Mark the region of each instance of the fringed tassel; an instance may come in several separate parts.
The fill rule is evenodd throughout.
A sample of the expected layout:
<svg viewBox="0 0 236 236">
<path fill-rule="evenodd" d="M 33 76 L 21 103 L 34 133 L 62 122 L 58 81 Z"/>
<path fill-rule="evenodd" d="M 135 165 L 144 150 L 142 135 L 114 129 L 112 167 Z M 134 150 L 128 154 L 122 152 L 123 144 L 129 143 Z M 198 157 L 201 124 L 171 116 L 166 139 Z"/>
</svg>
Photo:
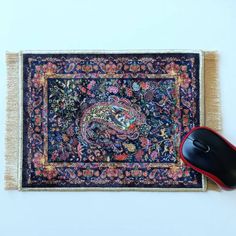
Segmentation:
<svg viewBox="0 0 236 236">
<path fill-rule="evenodd" d="M 222 127 L 221 116 L 220 94 L 219 90 L 218 69 L 218 54 L 215 52 L 205 52 L 204 59 L 204 66 L 205 96 L 205 125 L 215 130 L 220 131 L 221 131 Z"/>
<path fill-rule="evenodd" d="M 218 77 L 218 56 L 217 52 L 205 52 L 204 55 L 204 77 L 205 109 L 205 125 L 219 132 L 221 131 L 222 127 L 221 107 L 220 100 L 219 82 Z M 215 183 L 210 180 L 209 179 L 207 183 L 209 191 L 210 190 L 219 191 L 221 191 L 219 187 Z"/>
<path fill-rule="evenodd" d="M 18 146 L 19 140 L 19 92 L 18 88 L 19 82 L 19 53 L 6 53 L 7 73 L 7 109 L 6 130 L 6 134 L 5 138 L 6 146 L 5 144 L 6 149 L 5 154 L 5 189 L 10 190 L 16 190 L 18 187 L 18 166 L 19 144 Z"/>
</svg>

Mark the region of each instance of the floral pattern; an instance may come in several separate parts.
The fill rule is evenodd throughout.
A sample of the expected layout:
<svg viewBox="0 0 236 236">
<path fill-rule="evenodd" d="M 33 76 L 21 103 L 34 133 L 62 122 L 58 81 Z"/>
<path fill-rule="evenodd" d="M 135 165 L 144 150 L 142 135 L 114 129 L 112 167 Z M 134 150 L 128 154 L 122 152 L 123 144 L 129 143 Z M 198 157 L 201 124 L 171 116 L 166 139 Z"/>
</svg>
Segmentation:
<svg viewBox="0 0 236 236">
<path fill-rule="evenodd" d="M 24 54 L 24 96 L 23 119 L 24 124 L 23 147 L 23 161 L 22 180 L 23 187 L 74 187 L 145 188 L 203 188 L 202 176 L 184 165 L 179 158 L 178 149 L 181 139 L 191 128 L 200 124 L 199 79 L 200 57 L 198 53 L 163 53 L 161 54 Z"/>
</svg>

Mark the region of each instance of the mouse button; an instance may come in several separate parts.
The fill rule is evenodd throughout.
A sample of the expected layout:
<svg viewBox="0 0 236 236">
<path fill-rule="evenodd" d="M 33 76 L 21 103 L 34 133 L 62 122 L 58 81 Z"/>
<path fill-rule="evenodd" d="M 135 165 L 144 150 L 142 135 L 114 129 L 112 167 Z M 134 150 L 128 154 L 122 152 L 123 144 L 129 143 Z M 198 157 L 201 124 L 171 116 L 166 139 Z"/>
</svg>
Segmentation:
<svg viewBox="0 0 236 236">
<path fill-rule="evenodd" d="M 201 129 L 196 129 L 198 130 L 194 130 L 189 136 L 189 138 L 193 139 L 193 140 L 195 139 L 202 140 L 206 141 L 204 140 L 210 139 L 208 138 L 212 136 L 212 134 L 207 131 L 209 130 Z"/>
<path fill-rule="evenodd" d="M 185 159 L 190 163 L 195 166 L 203 170 L 208 171 L 212 173 L 219 170 L 219 164 L 217 160 L 215 160 L 215 156 L 213 152 L 204 152 L 199 149 L 194 147 L 193 142 L 191 139 L 186 139 L 182 147 L 182 154 Z"/>
<path fill-rule="evenodd" d="M 214 174 L 220 172 L 218 171 L 222 168 L 221 167 L 219 163 L 215 158 L 213 154 L 209 152 L 210 153 L 205 153 L 201 151 L 198 151 L 198 149 L 195 149 L 195 151 L 191 150 L 193 151 L 187 156 L 184 157 L 194 166 L 200 169 Z"/>
<path fill-rule="evenodd" d="M 202 141 L 206 144 L 211 147 L 211 150 L 213 150 L 217 156 L 221 156 L 223 154 L 228 152 L 229 150 L 227 149 L 230 149 L 226 142 L 219 136 L 216 134 L 210 131 L 209 130 L 208 134 L 203 137 L 202 136 Z"/>
<path fill-rule="evenodd" d="M 218 135 L 210 130 L 206 129 L 203 128 L 203 129 L 196 130 L 196 132 L 194 132 L 194 135 L 195 139 L 200 139 L 198 140 L 213 142 L 213 143 L 216 142 L 222 142 L 222 138 Z"/>
<path fill-rule="evenodd" d="M 204 152 L 209 152 L 210 151 L 210 147 L 206 144 L 203 142 L 196 139 L 194 139 L 193 142 L 193 146 L 194 146 L 200 150 Z"/>
<path fill-rule="evenodd" d="M 220 138 L 210 131 L 205 129 L 200 129 L 192 132 L 192 134 L 190 134 L 188 138 L 192 139 L 193 140 L 197 140 L 201 143 L 208 146 L 209 147 L 205 148 L 207 147 L 203 148 L 207 150 L 204 151 L 210 151 L 209 148 L 217 149 L 218 144 L 223 142 L 222 141 Z"/>
<path fill-rule="evenodd" d="M 190 161 L 190 160 L 195 158 L 196 155 L 198 155 L 198 156 L 202 154 L 200 153 L 204 153 L 198 149 L 194 148 L 193 143 L 194 142 L 190 139 L 186 139 L 182 147 L 182 153 L 185 158 Z"/>
</svg>

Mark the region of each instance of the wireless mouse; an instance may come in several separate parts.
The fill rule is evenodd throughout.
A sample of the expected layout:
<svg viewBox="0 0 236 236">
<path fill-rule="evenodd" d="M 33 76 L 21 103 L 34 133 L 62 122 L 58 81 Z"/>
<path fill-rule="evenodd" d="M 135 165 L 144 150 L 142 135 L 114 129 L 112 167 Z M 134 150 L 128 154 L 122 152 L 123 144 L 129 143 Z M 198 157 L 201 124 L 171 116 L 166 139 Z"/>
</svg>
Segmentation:
<svg viewBox="0 0 236 236">
<path fill-rule="evenodd" d="M 184 163 L 185 163 L 195 170 L 207 176 L 224 189 L 228 190 L 236 188 L 236 147 L 234 146 L 228 141 L 219 134 L 213 130 L 207 127 L 195 127 L 186 135 L 181 143 L 180 148 L 180 156 Z"/>
</svg>

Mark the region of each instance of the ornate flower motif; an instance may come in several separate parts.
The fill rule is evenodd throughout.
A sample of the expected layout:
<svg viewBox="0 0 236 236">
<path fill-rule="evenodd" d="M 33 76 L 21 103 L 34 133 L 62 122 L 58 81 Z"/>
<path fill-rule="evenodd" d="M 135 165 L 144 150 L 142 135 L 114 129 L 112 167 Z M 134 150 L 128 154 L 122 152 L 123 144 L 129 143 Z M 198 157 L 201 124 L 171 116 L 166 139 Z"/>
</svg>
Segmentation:
<svg viewBox="0 0 236 236">
<path fill-rule="evenodd" d="M 150 142 L 148 138 L 144 137 L 140 137 L 140 139 L 139 139 L 141 143 L 141 146 L 144 148 L 148 147 L 150 144 Z"/>
<path fill-rule="evenodd" d="M 78 142 L 77 149 L 77 153 L 80 160 L 81 160 L 83 153 L 83 148 L 81 144 L 79 143 Z"/>
<path fill-rule="evenodd" d="M 158 156 L 158 153 L 155 149 L 153 152 L 152 150 L 151 157 L 154 161 Z"/>
<path fill-rule="evenodd" d="M 56 170 L 55 166 L 51 165 L 48 165 L 44 166 L 42 173 L 43 176 L 49 180 L 50 180 L 57 176 L 58 174 L 57 170 Z"/>
<path fill-rule="evenodd" d="M 85 71 L 83 72 L 88 73 L 92 71 L 93 69 L 92 65 L 86 64 L 82 66 L 82 71 Z"/>
<path fill-rule="evenodd" d="M 126 94 L 128 97 L 132 97 L 133 96 L 133 92 L 132 89 L 128 88 L 126 88 Z"/>
<path fill-rule="evenodd" d="M 179 78 L 180 78 L 180 86 L 186 89 L 188 88 L 190 83 L 191 83 L 191 79 L 189 77 L 187 73 L 182 73 Z"/>
<path fill-rule="evenodd" d="M 118 88 L 114 86 L 111 86 L 107 88 L 107 91 L 114 94 L 117 94 L 119 90 L 118 89 Z"/>
<path fill-rule="evenodd" d="M 58 150 L 55 150 L 52 154 L 51 158 L 54 162 L 56 160 L 59 155 L 59 154 Z"/>
<path fill-rule="evenodd" d="M 72 137 L 74 134 L 74 130 L 73 126 L 70 126 L 66 131 L 66 132 L 69 137 Z"/>
<path fill-rule="evenodd" d="M 50 62 L 46 63 L 48 64 L 43 65 L 43 70 L 46 75 L 51 75 L 55 73 L 57 69 L 57 66 L 54 64 Z"/>
<path fill-rule="evenodd" d="M 154 96 L 154 92 L 149 90 L 144 94 L 144 99 L 147 101 L 149 101 L 153 100 Z"/>
<path fill-rule="evenodd" d="M 167 173 L 168 177 L 172 178 L 173 180 L 177 180 L 177 179 L 182 177 L 183 175 L 183 171 L 181 170 L 182 169 L 176 166 L 172 166 L 171 169 L 170 167 Z"/>
<path fill-rule="evenodd" d="M 45 81 L 45 79 L 43 75 L 39 73 L 37 73 L 36 75 L 35 73 L 33 80 L 32 78 L 32 83 L 35 88 L 40 88 L 44 85 Z"/>
<path fill-rule="evenodd" d="M 140 65 L 136 64 L 131 64 L 129 68 L 130 71 L 134 73 L 138 73 L 136 72 L 140 71 Z"/>
<path fill-rule="evenodd" d="M 181 67 L 181 71 L 184 72 L 188 71 L 187 70 L 187 66 L 186 65 L 182 65 Z"/>
<path fill-rule="evenodd" d="M 97 149 L 97 150 L 94 151 L 94 153 L 96 157 L 100 157 L 101 155 L 101 151 Z"/>
<path fill-rule="evenodd" d="M 38 152 L 37 151 L 34 155 L 34 158 L 32 160 L 33 163 L 35 168 L 39 168 L 44 166 L 46 162 L 45 158 L 42 153 Z"/>
<path fill-rule="evenodd" d="M 70 140 L 68 136 L 65 134 L 64 135 L 63 133 L 62 138 L 64 142 L 68 142 Z"/>
<path fill-rule="evenodd" d="M 127 159 L 128 155 L 129 154 L 124 153 L 123 154 L 119 154 L 114 156 L 114 159 L 119 161 L 123 161 Z"/>
<path fill-rule="evenodd" d="M 69 158 L 69 154 L 68 151 L 64 150 L 63 149 L 60 153 L 60 159 L 64 161 L 68 159 Z"/>
<path fill-rule="evenodd" d="M 97 82 L 93 80 L 91 81 L 90 82 L 87 86 L 87 89 L 91 90 L 96 83 Z"/>
<path fill-rule="evenodd" d="M 90 168 L 83 170 L 82 174 L 83 172 L 83 176 L 88 177 L 92 177 L 93 175 L 93 169 L 92 171 Z"/>
<path fill-rule="evenodd" d="M 180 66 L 177 64 L 173 62 L 169 63 L 171 64 L 167 64 L 165 68 L 167 73 L 171 75 L 178 75 L 179 81 L 180 86 L 186 89 L 188 88 L 190 83 L 191 83 L 191 79 L 190 79 L 188 74 L 187 71 L 187 67 L 186 65 L 182 65 Z"/>
<path fill-rule="evenodd" d="M 141 82 L 140 85 L 141 88 L 145 90 L 149 89 L 150 88 L 150 84 L 147 82 Z"/>
<path fill-rule="evenodd" d="M 116 64 L 112 63 L 114 62 L 109 62 L 109 63 L 105 65 L 105 69 L 108 74 L 114 74 L 116 72 L 117 68 Z"/>
<path fill-rule="evenodd" d="M 85 87 L 81 86 L 80 85 L 80 89 L 82 93 L 86 93 L 87 91 L 87 89 Z"/>
<path fill-rule="evenodd" d="M 167 73 L 171 75 L 175 75 L 179 72 L 180 68 L 181 67 L 177 64 L 173 62 L 171 62 L 171 63 L 166 65 L 165 69 Z"/>
<path fill-rule="evenodd" d="M 189 117 L 186 113 L 186 115 L 183 115 L 183 125 L 186 126 L 187 126 L 187 125 L 189 121 Z"/>
<path fill-rule="evenodd" d="M 144 154 L 144 151 L 140 149 L 140 150 L 137 151 L 135 155 L 136 160 L 139 161 L 141 160 Z"/>
<path fill-rule="evenodd" d="M 35 115 L 35 124 L 38 126 L 42 125 L 41 124 L 41 115 Z"/>
<path fill-rule="evenodd" d="M 135 169 L 131 171 L 131 175 L 134 177 L 138 177 L 142 176 L 142 170 L 136 169 Z"/>
<path fill-rule="evenodd" d="M 139 91 L 140 89 L 140 87 L 138 83 L 134 82 L 132 86 L 133 90 L 135 91 Z"/>
<path fill-rule="evenodd" d="M 135 152 L 136 150 L 136 146 L 134 144 L 130 143 L 123 143 L 123 145 L 126 149 L 127 148 L 128 151 L 131 152 Z"/>
<path fill-rule="evenodd" d="M 119 170 L 115 168 L 111 168 L 113 167 L 109 168 L 106 170 L 106 175 L 111 178 L 112 176 L 113 178 L 118 176 L 119 172 Z"/>
</svg>

